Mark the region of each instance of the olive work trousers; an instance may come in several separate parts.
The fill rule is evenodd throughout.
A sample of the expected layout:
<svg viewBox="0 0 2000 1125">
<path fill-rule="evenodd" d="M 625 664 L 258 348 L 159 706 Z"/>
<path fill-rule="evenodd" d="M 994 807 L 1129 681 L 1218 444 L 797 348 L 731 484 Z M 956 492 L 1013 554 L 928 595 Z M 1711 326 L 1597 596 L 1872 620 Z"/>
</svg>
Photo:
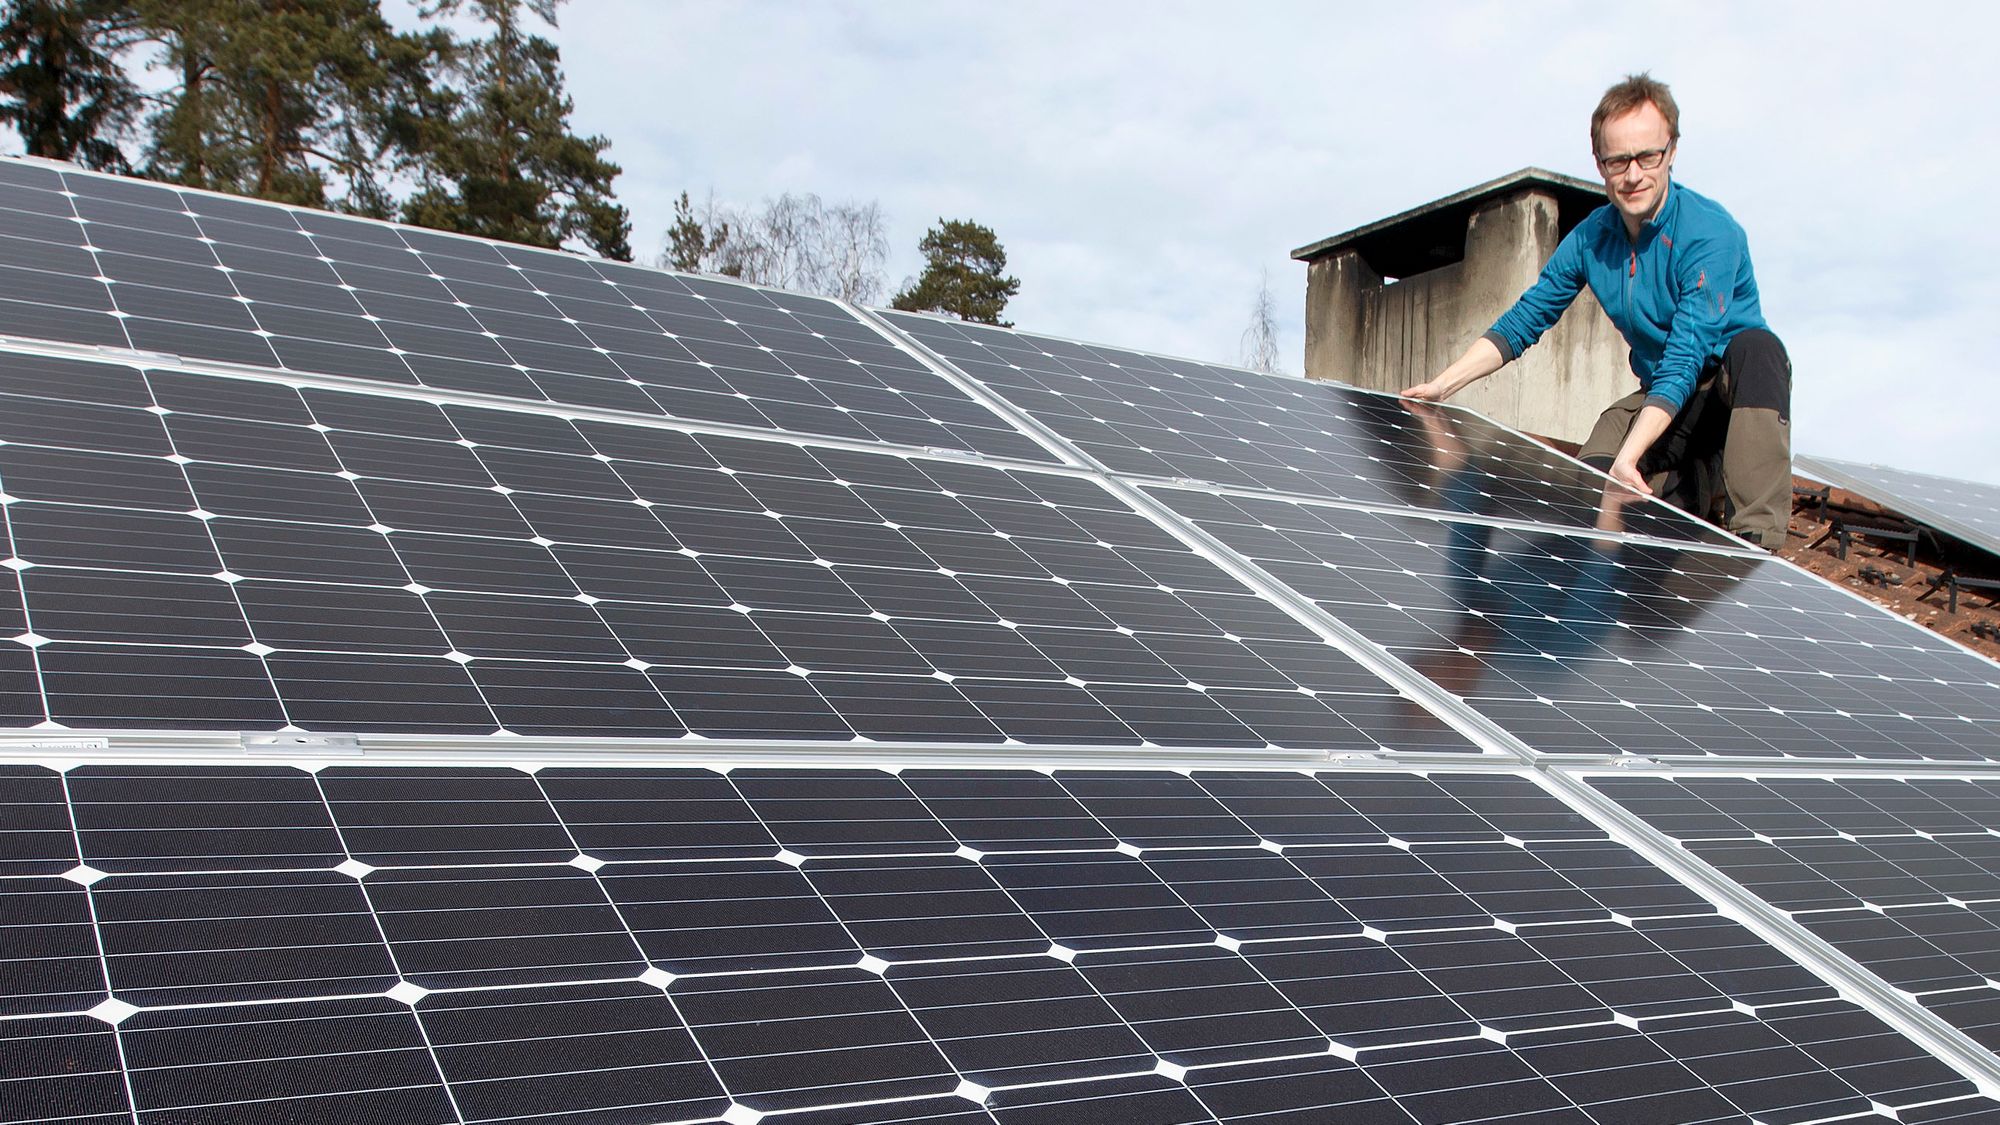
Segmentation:
<svg viewBox="0 0 2000 1125">
<path fill-rule="evenodd" d="M 1747 329 L 1730 340 L 1720 361 L 1712 361 L 1670 427 L 1638 463 L 1656 495 L 1699 518 L 1710 519 L 1719 495 L 1726 501 L 1722 522 L 1729 531 L 1773 551 L 1784 544 L 1789 521 L 1791 492 L 1789 412 L 1792 374 L 1790 360 L 1780 339 L 1766 329 Z M 1607 471 L 1648 396 L 1637 391 L 1611 404 L 1603 413 L 1577 455 L 1591 466 Z"/>
</svg>

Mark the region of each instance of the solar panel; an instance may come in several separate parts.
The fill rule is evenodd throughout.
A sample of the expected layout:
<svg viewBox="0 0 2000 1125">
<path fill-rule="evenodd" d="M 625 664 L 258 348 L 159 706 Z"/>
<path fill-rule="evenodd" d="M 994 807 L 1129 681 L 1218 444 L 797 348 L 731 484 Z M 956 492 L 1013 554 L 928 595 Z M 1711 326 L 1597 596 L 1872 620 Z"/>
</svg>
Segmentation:
<svg viewBox="0 0 2000 1125">
<path fill-rule="evenodd" d="M 1535 441 L 1459 408 L 1412 409 L 1393 396 L 1321 381 L 1293 379 L 1017 331 L 903 313 L 882 313 L 886 321 L 1053 430 L 1112 472 L 1364 503 L 1585 528 L 1595 526 L 1607 479 Z M 1714 530 L 1659 503 L 1628 508 L 1626 521 L 1632 532 L 1680 541 L 1726 542 Z"/>
<path fill-rule="evenodd" d="M 1967 1115 L 1996 1110 L 1960 1077 L 1520 776 L 1366 771 L 672 768 L 571 764 L 536 768 L 314 764 L 4 766 L 0 786 L 30 831 L 9 834 L 1 887 L 36 941 L 0 964 L 0 1033 L 11 1039 L 0 1120 L 420 1122 L 1062 1122 L 1102 1113 L 1110 1120 L 1242 1123 L 1337 1112 L 1353 1121 L 1810 1121 L 1920 1105 Z"/>
<path fill-rule="evenodd" d="M 1681 754 L 1983 763 L 2000 714 L 1993 667 L 1655 504 L 1604 509 L 1601 477 L 1467 411 L 1412 412 L 1385 396 L 924 317 L 862 313 L 833 301 L 20 162 L 0 160 L 0 562 L 0 935 L 0 1121 L 721 1123 L 801 1125 L 1368 1122 L 1996 1122 L 2000 1066 L 1949 1028 L 1990 1037 L 1976 973 L 2000 948 L 1954 914 L 1978 914 L 1987 782 L 1872 806 L 1923 827 L 1908 834 L 1849 799 L 1738 800 L 1789 866 L 1750 853 L 1731 827 L 1672 850 L 1570 776 L 1591 763 L 1527 752 Z M 1875 951 L 1886 916 L 1944 953 L 1880 957 L 1882 979 L 1922 985 L 1923 1005 L 1861 978 L 1801 934 Z M 1721 893 L 1704 853 L 1773 898 Z M 1840 849 L 1881 838 L 1886 869 Z"/>
<path fill-rule="evenodd" d="M 2000 554 L 2000 486 L 1881 466 L 1806 455 L 1794 456 L 1795 473 L 1840 487 L 1995 554 Z"/>
<path fill-rule="evenodd" d="M 1722 775 L 1718 776 L 1594 778 L 1595 787 L 1705 861 L 1988 1048 L 2000 1048 L 1994 979 L 2000 976 L 2000 787 L 2000 780 L 1938 777 L 1880 778 Z"/>
<path fill-rule="evenodd" d="M 1148 492 L 1541 752 L 1557 754 L 1716 755 L 1823 759 L 2000 760 L 2000 680 L 1992 663 L 1773 558 L 1491 526 L 1486 524 L 1155 487 Z"/>
<path fill-rule="evenodd" d="M 9 160 L 0 172 L 0 335 L 124 348 L 211 361 L 741 426 L 1053 461 L 1047 451 L 834 301 L 707 278 Z"/>
<path fill-rule="evenodd" d="M 749 738 L 1468 750 L 1470 745 L 1334 648 L 1088 479 L 963 462 L 747 439 L 44 357 L 10 356 L 0 380 L 14 407 L 0 412 L 0 470 L 13 545 L 11 725 L 319 730 Z"/>
</svg>

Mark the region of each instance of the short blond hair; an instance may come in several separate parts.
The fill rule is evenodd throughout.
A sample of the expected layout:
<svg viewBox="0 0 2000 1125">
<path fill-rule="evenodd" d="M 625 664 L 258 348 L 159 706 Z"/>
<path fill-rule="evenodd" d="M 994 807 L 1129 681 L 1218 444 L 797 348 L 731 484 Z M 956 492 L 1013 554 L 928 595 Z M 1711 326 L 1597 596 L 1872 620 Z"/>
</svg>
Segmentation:
<svg viewBox="0 0 2000 1125">
<path fill-rule="evenodd" d="M 1663 115 L 1669 128 L 1671 141 L 1677 141 L 1680 135 L 1678 107 L 1668 86 L 1652 78 L 1647 71 L 1625 77 L 1605 92 L 1591 118 L 1590 127 L 1593 153 L 1601 155 L 1601 130 L 1606 121 L 1624 115 L 1650 103 Z"/>
</svg>

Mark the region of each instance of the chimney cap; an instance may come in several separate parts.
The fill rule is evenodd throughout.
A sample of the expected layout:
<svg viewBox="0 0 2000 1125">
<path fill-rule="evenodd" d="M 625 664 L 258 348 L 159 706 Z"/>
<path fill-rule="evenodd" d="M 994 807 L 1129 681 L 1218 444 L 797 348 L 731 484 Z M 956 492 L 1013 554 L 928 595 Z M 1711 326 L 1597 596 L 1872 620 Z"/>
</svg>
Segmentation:
<svg viewBox="0 0 2000 1125">
<path fill-rule="evenodd" d="M 1430 244 L 1442 238 L 1462 247 L 1464 229 L 1474 210 L 1488 200 L 1535 188 L 1547 190 L 1558 199 L 1565 232 L 1606 200 L 1602 183 L 1530 166 L 1388 217 L 1294 249 L 1290 257 L 1307 262 L 1350 248 L 1358 249 L 1376 271 L 1390 277 L 1406 276 L 1457 258 L 1453 255 L 1431 262 Z"/>
</svg>

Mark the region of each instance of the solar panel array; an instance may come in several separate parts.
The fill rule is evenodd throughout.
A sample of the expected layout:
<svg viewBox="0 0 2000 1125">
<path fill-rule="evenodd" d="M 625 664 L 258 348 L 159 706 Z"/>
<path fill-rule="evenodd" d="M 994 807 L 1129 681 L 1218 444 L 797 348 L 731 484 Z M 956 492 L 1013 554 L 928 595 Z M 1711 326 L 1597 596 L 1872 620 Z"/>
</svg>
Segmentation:
<svg viewBox="0 0 2000 1125">
<path fill-rule="evenodd" d="M 1869 464 L 1802 455 L 1795 458 L 1794 469 L 1802 475 L 1843 488 L 1922 523 L 1930 525 L 1990 553 L 2000 555 L 2000 486 Z"/>
<path fill-rule="evenodd" d="M 7 160 L 0 165 L 0 746 L 0 1122 L 449 1122 L 1001 1125 L 1550 1122 L 2000 1122 L 2000 1069 L 1979 995 L 2000 940 L 1982 925 L 1993 780 L 1866 782 L 1877 816 L 1811 785 L 1706 806 L 1686 849 L 1665 848 L 1614 810 L 1685 812 L 1675 779 L 1630 777 L 1586 793 L 1555 782 L 1610 755 L 1985 770 L 2000 750 L 1995 666 L 1660 505 L 1606 494 L 1603 477 L 1475 414 L 1354 390 L 577 257 Z M 1922 1002 L 1859 996 L 1805 935 L 1817 932 Z M 1703 863 L 1771 895 L 1764 914 L 1718 913 Z"/>
</svg>

